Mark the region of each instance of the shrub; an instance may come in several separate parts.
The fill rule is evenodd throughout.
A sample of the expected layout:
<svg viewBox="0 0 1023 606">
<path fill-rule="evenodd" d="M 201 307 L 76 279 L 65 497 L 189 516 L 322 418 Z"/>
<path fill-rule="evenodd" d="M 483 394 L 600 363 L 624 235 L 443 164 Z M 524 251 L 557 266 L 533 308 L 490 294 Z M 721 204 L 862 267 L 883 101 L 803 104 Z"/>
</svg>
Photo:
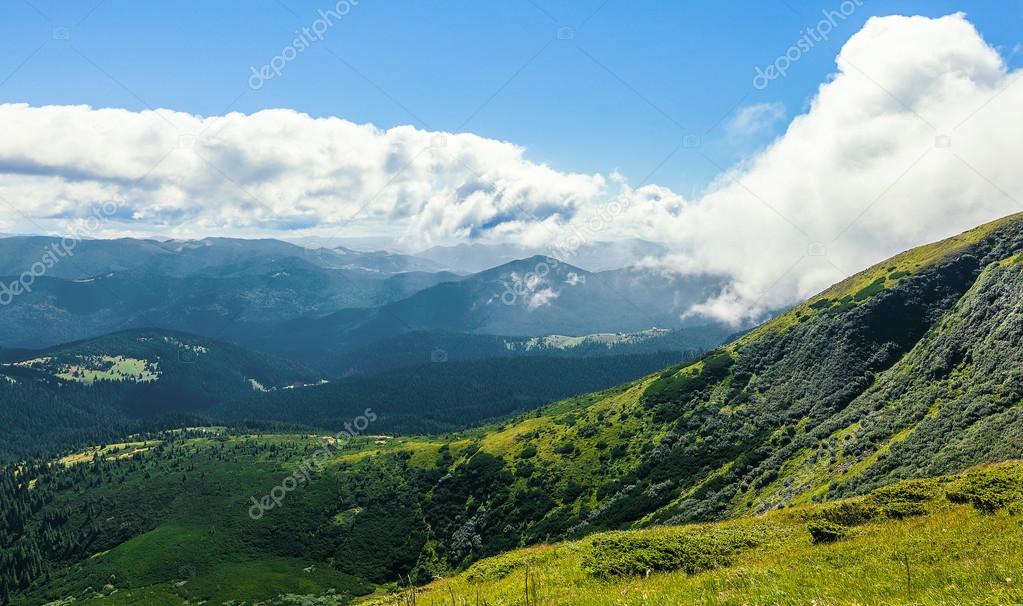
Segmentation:
<svg viewBox="0 0 1023 606">
<path fill-rule="evenodd" d="M 981 511 L 987 513 L 994 513 L 1020 500 L 1021 496 L 1021 479 L 1018 474 L 1007 468 L 998 468 L 970 475 L 961 479 L 948 490 L 947 497 L 951 502 L 959 504 L 969 504 Z"/>
<path fill-rule="evenodd" d="M 938 484 L 933 480 L 912 480 L 876 489 L 869 495 L 872 500 L 880 504 L 898 501 L 915 501 L 920 502 L 929 500 L 937 496 L 937 490 Z"/>
<path fill-rule="evenodd" d="M 684 527 L 640 532 L 612 532 L 594 536 L 586 547 L 583 555 L 582 566 L 587 573 L 603 578 L 644 574 L 648 571 L 682 571 L 692 574 L 730 564 L 734 555 L 744 549 L 756 546 L 762 541 L 765 532 L 759 527 L 719 528 L 700 528 Z"/>
<path fill-rule="evenodd" d="M 482 560 L 470 566 L 466 572 L 466 578 L 470 583 L 493 582 L 503 578 L 522 567 L 535 564 L 540 558 L 540 554 L 528 552 L 526 553 L 509 553 Z"/>
<path fill-rule="evenodd" d="M 831 543 L 847 536 L 849 528 L 822 518 L 813 520 L 808 523 L 808 529 L 814 543 Z"/>
<path fill-rule="evenodd" d="M 862 499 L 839 502 L 825 506 L 809 515 L 808 528 L 814 543 L 827 543 L 836 541 L 846 536 L 851 528 L 876 520 L 891 519 L 900 519 L 928 513 L 926 502 L 936 496 L 936 485 L 933 481 L 917 480 L 898 484 L 878 489 Z"/>
<path fill-rule="evenodd" d="M 876 506 L 879 518 L 902 519 L 909 517 L 926 514 L 928 510 L 925 504 L 937 496 L 937 484 L 930 480 L 913 480 L 877 489 L 868 496 L 867 501 Z"/>
<path fill-rule="evenodd" d="M 885 277 L 880 277 L 863 288 L 853 295 L 854 300 L 859 301 L 863 301 L 884 290 L 886 280 Z"/>
<path fill-rule="evenodd" d="M 878 509 L 880 517 L 892 519 L 902 519 L 927 514 L 928 510 L 926 506 L 923 502 L 913 501 L 894 501 L 883 505 Z"/>
<path fill-rule="evenodd" d="M 557 446 L 553 449 L 555 453 L 562 455 L 570 455 L 576 452 L 576 447 L 572 442 L 567 442 Z"/>
<path fill-rule="evenodd" d="M 521 452 L 519 456 L 523 459 L 528 459 L 536 456 L 537 452 L 536 447 L 532 445 L 527 445 Z"/>
<path fill-rule="evenodd" d="M 824 507 L 818 514 L 818 519 L 836 525 L 848 527 L 860 525 L 870 521 L 878 517 L 879 512 L 877 507 L 863 501 L 845 501 Z"/>
<path fill-rule="evenodd" d="M 726 350 L 716 350 L 698 358 L 688 367 L 669 373 L 665 373 L 647 387 L 642 398 L 648 406 L 673 402 L 682 402 L 704 389 L 721 381 L 728 376 L 731 368 L 734 364 L 734 360 Z M 697 366 L 696 362 L 702 362 L 702 366 Z"/>
</svg>

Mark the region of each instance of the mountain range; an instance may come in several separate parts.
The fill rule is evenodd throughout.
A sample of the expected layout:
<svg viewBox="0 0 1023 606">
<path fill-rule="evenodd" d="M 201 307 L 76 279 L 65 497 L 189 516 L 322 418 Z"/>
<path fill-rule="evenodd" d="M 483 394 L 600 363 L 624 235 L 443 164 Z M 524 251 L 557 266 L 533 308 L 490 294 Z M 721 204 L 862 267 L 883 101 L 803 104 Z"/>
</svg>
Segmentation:
<svg viewBox="0 0 1023 606">
<path fill-rule="evenodd" d="M 332 363 L 337 354 L 412 332 L 531 337 L 555 334 L 582 335 L 604 332 L 634 332 L 652 328 L 699 328 L 716 334 L 718 343 L 735 330 L 727 325 L 682 317 L 689 306 L 717 293 L 724 283 L 714 278 L 667 278 L 661 275 L 627 269 L 592 273 L 548 257 L 532 257 L 458 279 L 437 284 L 404 298 L 372 308 L 348 308 L 320 317 L 302 317 L 260 330 L 241 328 L 237 333 L 244 344 L 313 364 Z"/>
<path fill-rule="evenodd" d="M 1017 548 L 999 543 L 1023 516 L 1023 480 L 1018 465 L 982 466 L 1023 457 L 1023 215 L 1016 215 L 905 253 L 859 273 L 726 344 L 639 378 L 488 423 L 478 402 L 495 402 L 513 382 L 565 381 L 568 361 L 607 376 L 610 368 L 591 365 L 615 357 L 510 357 L 523 371 L 477 366 L 495 358 L 388 371 L 352 382 L 260 392 L 250 382 L 248 396 L 212 406 L 219 414 L 239 419 L 259 407 L 263 425 L 233 425 L 164 432 L 152 427 L 118 443 L 68 453 L 58 465 L 25 463 L 0 480 L 0 536 L 10 548 L 0 552 L 0 583 L 20 603 L 41 603 L 70 596 L 127 603 L 297 599 L 337 605 L 376 591 L 392 591 L 389 601 L 415 601 L 415 588 L 400 589 L 394 582 L 431 583 L 450 600 L 471 586 L 503 596 L 512 582 L 534 601 L 545 594 L 552 603 L 586 603 L 573 592 L 595 592 L 596 582 L 626 584 L 630 591 L 663 590 L 662 577 L 688 592 L 717 574 L 727 575 L 737 596 L 784 591 L 784 572 L 769 555 L 783 552 L 791 569 L 857 583 L 845 590 L 912 601 L 916 571 L 957 582 L 942 589 L 965 598 L 992 594 L 992 579 L 1008 587 L 993 603 L 1015 598 L 1008 571 Z M 93 379 L 92 389 L 118 385 L 94 380 L 98 373 L 129 375 L 143 386 L 164 366 L 94 359 L 94 347 L 77 344 L 47 360 L 5 366 L 16 388 L 27 373 L 44 372 L 60 385 Z M 289 414 L 303 424 L 320 419 L 332 433 L 266 431 Z M 400 385 L 397 425 L 381 419 L 387 399 L 367 400 L 388 385 Z M 571 338 L 510 339 L 508 348 L 567 348 Z M 425 437 L 387 435 L 412 418 L 436 423 Z M 454 396 L 455 377 L 485 379 Z M 876 583 L 886 566 L 902 571 L 901 581 Z M 152 347 L 154 334 L 129 334 L 139 347 Z M 644 342 L 646 337 L 593 337 L 588 341 Z M 436 367 L 455 370 L 452 378 L 429 374 Z M 307 470 L 311 455 L 323 449 L 326 454 Z M 963 542 L 949 528 L 970 529 Z M 515 550 L 562 540 L 574 543 Z M 789 591 L 805 594 L 806 582 Z"/>
<path fill-rule="evenodd" d="M 553 256 L 592 272 L 612 270 L 631 266 L 647 257 L 660 257 L 668 251 L 664 246 L 641 239 L 632 238 L 619 241 L 577 242 L 567 242 L 563 245 L 546 248 L 507 243 L 503 244 L 466 243 L 449 246 L 437 246 L 414 253 L 416 257 L 432 261 L 453 271 L 465 273 L 475 273 L 520 259 L 537 256 Z"/>
<path fill-rule="evenodd" d="M 540 337 L 555 334 L 580 336 L 600 332 L 633 332 L 654 328 L 703 327 L 721 341 L 733 328 L 682 316 L 690 305 L 715 294 L 724 282 L 710 277 L 669 277 L 629 268 L 592 273 L 547 256 L 522 259 L 470 275 L 451 273 L 429 260 L 387 252 L 362 253 L 339 247 L 310 249 L 274 240 L 243 240 L 216 238 L 192 241 L 118 240 L 63 241 L 44 237 L 0 238 L 0 323 L 0 348 L 40 348 L 132 329 L 155 328 L 179 331 L 231 342 L 299 361 L 329 374 L 347 371 L 354 351 L 408 332 Z"/>
</svg>

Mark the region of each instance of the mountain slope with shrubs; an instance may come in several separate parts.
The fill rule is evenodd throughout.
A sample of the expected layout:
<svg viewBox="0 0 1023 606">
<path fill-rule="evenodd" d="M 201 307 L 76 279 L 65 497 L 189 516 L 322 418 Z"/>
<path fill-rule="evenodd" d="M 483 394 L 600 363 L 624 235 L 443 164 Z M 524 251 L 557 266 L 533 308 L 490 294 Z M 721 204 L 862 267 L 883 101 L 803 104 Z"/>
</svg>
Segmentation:
<svg viewBox="0 0 1023 606">
<path fill-rule="evenodd" d="M 676 367 L 602 395 L 566 403 L 483 436 L 474 455 L 452 465 L 445 480 L 470 496 L 456 511 L 444 514 L 454 522 L 440 525 L 427 515 L 431 535 L 423 550 L 437 559 L 423 571 L 429 575 L 515 546 L 606 530 L 713 520 L 774 509 L 788 504 L 854 494 L 909 477 L 956 472 L 977 463 L 1023 457 L 1017 375 L 1023 301 L 1015 292 L 1023 278 L 1023 267 L 1014 260 L 1023 247 L 1023 217 L 1016 215 L 899 256 L 847 280 L 723 348 Z M 425 511 L 443 492 L 436 486 L 419 500 Z"/>
<path fill-rule="evenodd" d="M 1023 601 L 1023 579 L 1019 579 L 1023 550 L 1023 502 L 1019 488 L 1023 483 L 1023 466 L 1014 464 L 974 469 L 964 475 L 903 482 L 861 497 L 824 505 L 805 505 L 773 512 L 765 516 L 708 524 L 662 527 L 649 530 L 599 533 L 578 541 L 520 549 L 475 563 L 463 573 L 419 588 L 395 588 L 393 595 L 368 599 L 366 606 L 415 603 L 423 605 L 468 604 L 604 605 L 623 604 L 663 605 L 690 604 L 1011 604 Z"/>
</svg>

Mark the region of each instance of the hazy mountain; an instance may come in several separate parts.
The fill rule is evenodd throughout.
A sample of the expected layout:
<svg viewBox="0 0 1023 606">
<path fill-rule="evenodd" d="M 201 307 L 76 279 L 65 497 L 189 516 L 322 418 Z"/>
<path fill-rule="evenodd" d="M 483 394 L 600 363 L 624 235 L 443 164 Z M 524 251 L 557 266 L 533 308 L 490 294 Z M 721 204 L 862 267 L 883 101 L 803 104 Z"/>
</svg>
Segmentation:
<svg viewBox="0 0 1023 606">
<path fill-rule="evenodd" d="M 395 271 L 405 265 L 400 256 L 339 251 L 312 251 L 274 240 L 245 240 L 213 239 L 183 242 L 160 242 L 145 240 L 81 241 L 70 253 L 36 277 L 22 278 L 21 273 L 60 246 L 58 239 L 36 237 L 0 239 L 0 292 L 8 293 L 13 284 L 26 283 L 28 292 L 0 295 L 0 344 L 16 347 L 37 347 L 100 335 L 123 329 L 153 326 L 230 339 L 266 325 L 304 317 L 317 317 L 350 307 L 373 307 L 410 296 L 419 290 L 458 277 L 448 272 Z"/>
<path fill-rule="evenodd" d="M 519 336 L 559 334 L 581 335 L 600 332 L 636 331 L 653 327 L 668 328 L 700 324 L 699 320 L 682 321 L 681 316 L 692 305 L 716 294 L 724 284 L 719 280 L 708 278 L 671 278 L 639 270 L 624 269 L 601 272 L 590 272 L 550 257 L 538 256 L 516 261 L 475 274 L 456 282 L 448 282 L 423 290 L 408 298 L 384 306 L 382 313 L 398 322 L 420 329 L 434 329 Z"/>
<path fill-rule="evenodd" d="M 70 279 L 88 279 L 105 273 L 141 271 L 176 277 L 183 277 L 209 272 L 228 275 L 235 267 L 263 263 L 277 262 L 287 258 L 300 258 L 315 266 L 330 269 L 342 269 L 358 272 L 391 274 L 409 271 L 438 271 L 443 268 L 427 260 L 389 252 L 360 252 L 345 248 L 306 248 L 274 239 L 207 238 L 199 240 L 171 240 L 161 241 L 144 239 L 74 240 L 43 236 L 19 236 L 0 239 L 0 276 L 17 276 L 31 269 L 34 264 L 49 257 L 57 261 L 44 271 L 48 277 Z"/>
<path fill-rule="evenodd" d="M 651 328 L 679 328 L 706 325 L 706 320 L 681 318 L 691 305 L 717 294 L 724 282 L 708 277 L 672 278 L 640 270 L 626 269 L 592 273 L 548 257 L 538 256 L 513 262 L 456 280 L 443 282 L 403 299 L 374 308 L 347 309 L 319 318 L 300 318 L 252 335 L 249 345 L 314 364 L 381 340 L 412 332 L 464 333 L 513 336 L 582 335 L 604 332 L 636 332 Z M 720 326 L 718 334 L 723 338 L 730 331 Z"/>
<path fill-rule="evenodd" d="M 362 252 L 339 246 L 332 248 L 314 248 L 306 249 L 306 254 L 312 257 L 317 264 L 328 268 L 365 271 L 392 274 L 415 271 L 420 272 L 438 272 L 447 269 L 440 264 L 424 258 L 386 251 Z"/>
<path fill-rule="evenodd" d="M 431 260 L 451 270 L 466 273 L 475 273 L 516 260 L 535 256 L 546 255 L 554 256 L 581 268 L 596 272 L 627 267 L 648 256 L 659 256 L 668 251 L 662 245 L 639 239 L 627 239 L 615 241 L 584 243 L 573 250 L 530 247 L 512 243 L 496 244 L 466 243 L 450 246 L 437 246 L 416 253 L 417 257 Z"/>
<path fill-rule="evenodd" d="M 221 238 L 164 241 L 131 239 L 64 241 L 53 237 L 25 236 L 0 240 L 0 346 L 34 348 L 98 336 L 121 330 L 149 327 L 183 331 L 231 341 L 304 361 L 330 371 L 348 368 L 338 357 L 374 342 L 413 331 L 521 336 L 576 335 L 699 325 L 679 320 L 689 305 L 716 294 L 722 283 L 710 278 L 671 279 L 632 269 L 592 272 L 542 255 L 520 259 L 467 276 L 435 270 L 441 266 L 433 261 L 387 252 L 358 252 L 343 247 L 311 249 L 280 241 Z M 654 251 L 657 247 L 639 240 L 609 244 L 606 250 Z M 596 247 L 582 248 L 581 253 L 603 254 Z"/>
</svg>

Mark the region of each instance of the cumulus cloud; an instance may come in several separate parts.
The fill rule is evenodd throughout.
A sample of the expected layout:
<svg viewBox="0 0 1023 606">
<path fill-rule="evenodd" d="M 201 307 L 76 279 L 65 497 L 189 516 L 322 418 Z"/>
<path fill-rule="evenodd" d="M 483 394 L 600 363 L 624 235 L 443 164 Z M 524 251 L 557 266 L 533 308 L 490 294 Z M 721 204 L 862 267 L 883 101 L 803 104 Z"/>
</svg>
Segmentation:
<svg viewBox="0 0 1023 606">
<path fill-rule="evenodd" d="M 568 173 L 526 160 L 522 147 L 469 134 L 433 133 L 405 126 L 384 130 L 335 118 L 315 118 L 285 109 L 207 118 L 177 112 L 0 105 L 0 196 L 34 221 L 51 222 L 80 218 L 89 206 L 111 199 L 120 201 L 110 229 L 186 230 L 192 234 L 250 228 L 271 231 L 401 227 L 404 237 L 418 241 L 481 237 L 552 247 L 552 256 L 568 257 L 583 243 L 628 236 L 668 243 L 672 254 L 643 262 L 649 270 L 675 274 L 712 274 L 731 278 L 725 292 L 692 308 L 688 313 L 744 323 L 815 293 L 847 275 L 898 252 L 1023 209 L 1023 173 L 1016 164 L 1023 153 L 1023 84 L 961 13 L 936 19 L 897 16 L 871 19 L 839 52 L 835 72 L 819 89 L 806 110 L 763 150 L 721 174 L 703 195 L 691 200 L 655 183 L 633 188 L 623 176 Z M 739 111 L 727 124 L 726 133 L 763 133 L 785 110 L 768 99 Z M 12 231 L 16 218 L 9 214 L 0 231 Z"/>
<path fill-rule="evenodd" d="M 0 105 L 0 122 L 6 135 L 0 139 L 0 194 L 41 225 L 76 216 L 110 199 L 119 203 L 119 214 L 108 222 L 108 228 L 154 227 L 169 232 L 182 225 L 194 233 L 231 230 L 277 230 L 351 228 L 353 222 L 378 227 L 403 225 L 419 239 L 475 236 L 501 223 L 554 217 L 569 221 L 579 207 L 605 191 L 603 176 L 565 173 L 525 160 L 523 147 L 474 135 L 430 132 L 406 126 L 385 130 L 336 118 L 315 118 L 290 110 L 270 110 L 208 118 L 164 110 L 137 112 L 81 106 L 32 107 L 22 104 Z"/>
<path fill-rule="evenodd" d="M 649 215 L 648 229 L 660 224 L 676 244 L 675 255 L 647 263 L 652 268 L 683 273 L 717 273 L 732 277 L 731 285 L 719 296 L 696 307 L 690 312 L 735 321 L 758 319 L 768 310 L 794 303 L 863 268 L 906 249 L 963 231 L 980 223 L 1023 210 L 1023 171 L 1018 171 L 1017 160 L 1023 152 L 1023 125 L 1017 110 L 1023 103 L 1023 86 L 1017 84 L 1021 72 L 1009 72 L 1000 56 L 961 14 L 936 19 L 901 16 L 871 19 L 840 51 L 835 76 L 820 87 L 807 112 L 793 119 L 786 132 L 752 160 L 723 174 L 702 198 L 679 205 L 676 213 L 658 214 L 659 206 L 640 199 L 635 216 Z"/>
</svg>

